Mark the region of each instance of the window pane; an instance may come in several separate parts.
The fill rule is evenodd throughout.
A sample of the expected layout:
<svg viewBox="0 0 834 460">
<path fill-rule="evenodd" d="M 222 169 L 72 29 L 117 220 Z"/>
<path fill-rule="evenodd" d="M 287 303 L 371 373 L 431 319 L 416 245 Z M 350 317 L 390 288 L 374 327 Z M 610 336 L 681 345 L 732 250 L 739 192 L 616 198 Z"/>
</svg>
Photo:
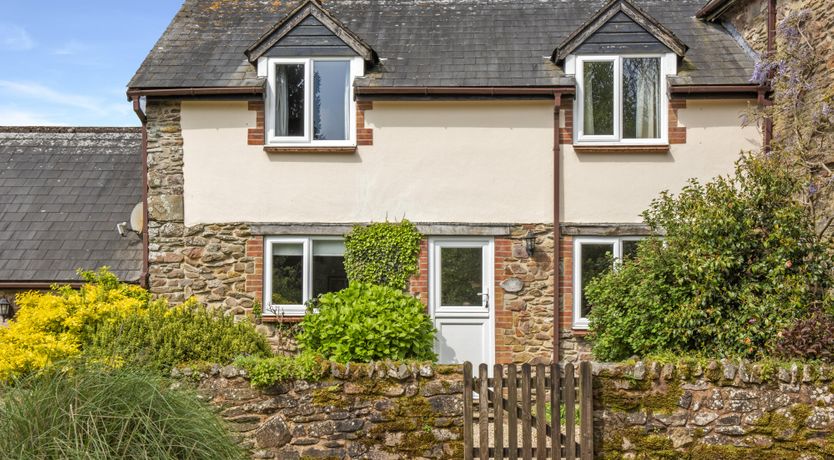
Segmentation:
<svg viewBox="0 0 834 460">
<path fill-rule="evenodd" d="M 303 303 L 303 245 L 299 243 L 277 243 L 272 245 L 272 303 L 278 305 L 299 305 Z"/>
<path fill-rule="evenodd" d="M 312 277 L 312 296 L 314 298 L 321 294 L 338 291 L 346 288 L 348 283 L 346 273 L 344 267 L 344 242 L 340 240 L 314 240 L 313 243 Z"/>
<path fill-rule="evenodd" d="M 608 243 L 583 243 L 581 249 L 581 264 L 582 296 L 581 317 L 586 318 L 590 312 L 591 308 L 585 296 L 585 290 L 590 281 L 611 269 L 613 265 L 613 245 Z"/>
<path fill-rule="evenodd" d="M 637 253 L 638 240 L 624 240 L 622 243 L 622 251 L 623 259 L 629 259 L 635 257 Z"/>
<path fill-rule="evenodd" d="M 441 252 L 441 270 L 440 291 L 441 305 L 448 306 L 483 306 L 483 298 L 479 293 L 483 292 L 483 260 L 481 248 L 456 248 L 442 247 Z"/>
<path fill-rule="evenodd" d="M 275 135 L 283 137 L 300 137 L 304 136 L 305 123 L 304 119 L 305 81 L 305 64 L 283 64 L 276 66 L 275 89 L 276 94 Z"/>
<path fill-rule="evenodd" d="M 585 135 L 614 135 L 614 64 L 611 60 L 604 62 L 583 62 L 583 89 L 584 93 L 583 104 L 583 131 Z"/>
<path fill-rule="evenodd" d="M 350 61 L 314 61 L 314 140 L 346 140 L 348 136 L 348 123 L 349 119 L 348 112 L 348 92 Z"/>
<path fill-rule="evenodd" d="M 659 98 L 660 94 L 660 60 L 656 58 L 623 58 L 623 137 L 632 139 L 641 138 L 660 138 Z"/>
</svg>

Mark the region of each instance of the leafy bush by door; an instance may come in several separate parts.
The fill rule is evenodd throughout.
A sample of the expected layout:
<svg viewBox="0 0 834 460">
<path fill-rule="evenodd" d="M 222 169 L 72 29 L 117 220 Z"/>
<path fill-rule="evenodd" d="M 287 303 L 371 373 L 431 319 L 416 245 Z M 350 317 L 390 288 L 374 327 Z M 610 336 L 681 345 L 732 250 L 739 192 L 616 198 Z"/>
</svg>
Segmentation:
<svg viewBox="0 0 834 460">
<path fill-rule="evenodd" d="M 384 359 L 401 360 L 407 359 L 434 360 L 433 343 L 435 331 L 431 320 L 425 312 L 425 306 L 417 299 L 395 288 L 362 283 L 351 283 L 349 287 L 339 292 L 324 294 L 312 303 L 302 324 L 302 330 L 297 337 L 300 345 L 304 350 L 318 353 L 329 359 L 340 362 L 365 362 Z"/>
</svg>

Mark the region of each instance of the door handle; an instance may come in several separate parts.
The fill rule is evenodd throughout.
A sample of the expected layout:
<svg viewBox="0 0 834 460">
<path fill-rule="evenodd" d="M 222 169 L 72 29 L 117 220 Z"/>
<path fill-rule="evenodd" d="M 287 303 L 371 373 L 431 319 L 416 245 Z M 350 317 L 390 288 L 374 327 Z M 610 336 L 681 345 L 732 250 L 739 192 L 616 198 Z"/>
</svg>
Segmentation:
<svg viewBox="0 0 834 460">
<path fill-rule="evenodd" d="M 476 294 L 483 297 L 482 298 L 484 299 L 484 306 L 488 308 L 489 306 L 489 293 L 487 292 L 480 292 Z"/>
</svg>

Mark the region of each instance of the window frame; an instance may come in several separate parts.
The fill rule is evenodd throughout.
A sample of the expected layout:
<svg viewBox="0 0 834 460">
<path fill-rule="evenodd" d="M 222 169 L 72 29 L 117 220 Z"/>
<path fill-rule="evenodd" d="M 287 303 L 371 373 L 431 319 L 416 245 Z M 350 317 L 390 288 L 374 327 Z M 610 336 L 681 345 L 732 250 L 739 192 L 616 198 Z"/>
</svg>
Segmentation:
<svg viewBox="0 0 834 460">
<path fill-rule="evenodd" d="M 263 316 L 304 316 L 306 312 L 306 305 L 311 298 L 313 290 L 313 246 L 315 241 L 339 241 L 344 242 L 344 238 L 336 236 L 273 236 L 264 238 L 264 255 Z M 273 247 L 274 243 L 285 244 L 302 244 L 302 304 L 272 304 L 272 289 Z"/>
<path fill-rule="evenodd" d="M 267 84 L 267 89 L 265 109 L 265 146 L 294 147 L 356 147 L 356 105 L 354 87 L 353 83 L 356 78 L 364 75 L 364 63 L 361 57 L 330 56 L 326 57 L 269 58 L 265 61 Z M 348 94 L 348 139 L 342 140 L 315 140 L 312 133 L 314 113 L 312 109 L 314 66 L 316 61 L 343 61 L 349 63 Z M 305 80 L 304 97 L 304 136 L 275 136 L 276 88 L 275 82 L 276 72 L 276 66 L 285 64 L 304 64 L 304 76 Z"/>
<path fill-rule="evenodd" d="M 647 238 L 644 236 L 632 236 L 610 237 L 595 237 L 591 236 L 581 237 L 575 237 L 573 244 L 573 283 L 572 287 L 573 291 L 573 321 L 572 328 L 578 330 L 587 330 L 589 326 L 589 322 L 588 318 L 582 316 L 582 246 L 588 244 L 608 244 L 613 247 L 612 256 L 612 268 L 616 269 L 622 263 L 623 249 L 623 243 L 629 241 L 640 241 Z"/>
<path fill-rule="evenodd" d="M 630 53 L 622 54 L 580 55 L 571 60 L 571 66 L 575 66 L 576 94 L 574 102 L 574 111 L 576 115 L 574 125 L 576 145 L 668 145 L 668 108 L 669 102 L 667 76 L 677 72 L 670 70 L 673 65 L 669 61 L 672 57 L 667 53 Z M 633 139 L 623 138 L 623 118 L 622 114 L 623 106 L 622 78 L 623 60 L 630 58 L 655 58 L 659 59 L 660 81 L 658 108 L 660 120 L 660 138 L 639 138 Z M 584 135 L 584 62 L 614 62 L 614 135 Z"/>
</svg>

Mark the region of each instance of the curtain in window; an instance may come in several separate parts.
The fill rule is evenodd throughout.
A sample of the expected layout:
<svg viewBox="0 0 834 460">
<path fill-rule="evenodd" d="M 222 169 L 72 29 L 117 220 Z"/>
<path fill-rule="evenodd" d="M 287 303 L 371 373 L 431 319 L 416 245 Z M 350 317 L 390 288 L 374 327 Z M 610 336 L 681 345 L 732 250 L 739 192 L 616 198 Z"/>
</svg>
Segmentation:
<svg viewBox="0 0 834 460">
<path fill-rule="evenodd" d="M 275 87 L 276 108 L 275 113 L 276 118 L 275 127 L 275 135 L 280 137 L 284 136 L 288 136 L 289 126 L 288 94 L 289 92 L 287 70 L 287 66 L 280 65 L 276 66 Z"/>
<path fill-rule="evenodd" d="M 659 138 L 659 115 L 658 110 L 659 104 L 659 58 L 625 58 L 623 62 L 623 89 L 624 95 L 623 100 L 624 138 Z"/>
</svg>

